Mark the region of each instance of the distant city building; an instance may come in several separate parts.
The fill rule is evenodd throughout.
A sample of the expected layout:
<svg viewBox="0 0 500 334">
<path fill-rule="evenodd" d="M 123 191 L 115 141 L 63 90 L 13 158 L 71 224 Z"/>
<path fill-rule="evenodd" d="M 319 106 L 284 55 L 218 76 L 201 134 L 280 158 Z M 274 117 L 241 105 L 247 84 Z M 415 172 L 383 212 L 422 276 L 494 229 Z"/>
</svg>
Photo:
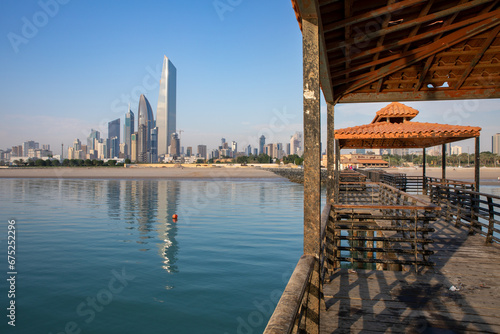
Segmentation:
<svg viewBox="0 0 500 334">
<path fill-rule="evenodd" d="M 252 153 L 252 149 L 251 145 L 248 145 L 245 153 L 246 153 L 247 156 L 250 156 Z"/>
<path fill-rule="evenodd" d="M 290 142 L 290 154 L 297 154 L 298 156 L 302 156 L 303 152 L 303 133 L 301 132 L 297 132 L 291 137 Z"/>
<path fill-rule="evenodd" d="M 137 149 L 137 162 L 150 162 L 151 144 L 151 131 L 154 127 L 154 120 L 151 106 L 149 102 L 145 96 L 141 94 L 139 102 L 138 113 L 138 126 Z"/>
<path fill-rule="evenodd" d="M 46 144 L 44 144 L 43 146 L 42 144 L 42 149 L 48 151 L 50 151 L 50 145 Z"/>
<path fill-rule="evenodd" d="M 21 145 L 17 145 L 19 146 L 13 146 L 11 152 L 11 156 L 22 157 L 23 155 L 23 146 Z"/>
<path fill-rule="evenodd" d="M 287 157 L 289 155 L 291 155 L 291 143 L 287 143 L 286 148 L 286 153 Z"/>
<path fill-rule="evenodd" d="M 118 157 L 119 153 L 120 133 L 120 120 L 119 118 L 112 121 L 108 122 L 108 139 L 107 143 L 108 147 L 108 156 L 111 158 Z"/>
<path fill-rule="evenodd" d="M 23 149 L 22 149 L 24 156 L 28 156 L 28 151 L 31 149 L 38 149 L 39 147 L 39 143 L 34 141 L 27 141 L 23 143 Z"/>
<path fill-rule="evenodd" d="M 258 149 L 256 148 L 254 148 L 253 154 L 254 156 L 258 156 Z"/>
<path fill-rule="evenodd" d="M 150 138 L 151 145 L 149 162 L 153 162 L 154 163 L 158 162 L 158 127 L 153 127 L 155 128 L 151 129 Z"/>
<path fill-rule="evenodd" d="M 265 153 L 264 152 L 265 140 L 266 139 L 264 135 L 262 135 L 259 139 L 259 154 Z"/>
<path fill-rule="evenodd" d="M 73 143 L 73 147 L 74 151 L 77 151 L 81 150 L 81 141 L 77 138 L 76 138 Z"/>
<path fill-rule="evenodd" d="M 137 132 L 133 132 L 135 133 L 131 134 L 131 148 L 130 159 L 132 162 L 136 162 L 137 160 L 137 140 L 138 134 Z"/>
<path fill-rule="evenodd" d="M 100 132 L 96 130 L 92 129 L 90 134 L 87 138 L 87 144 L 88 150 L 97 150 L 96 146 L 100 138 Z"/>
<path fill-rule="evenodd" d="M 198 148 L 198 152 L 197 155 L 202 159 L 206 160 L 207 158 L 207 146 L 205 145 L 198 145 L 197 150 Z"/>
<path fill-rule="evenodd" d="M 462 147 L 460 146 L 451 146 L 451 155 L 458 155 L 462 154 Z"/>
<path fill-rule="evenodd" d="M 108 139 L 109 151 L 108 157 L 112 159 L 114 159 L 119 158 L 119 154 L 120 152 L 119 147 L 120 145 L 118 137 L 114 136 L 116 137 L 113 137 Z"/>
<path fill-rule="evenodd" d="M 492 136 L 492 153 L 495 154 L 500 155 L 500 133 L 498 133 Z"/>
<path fill-rule="evenodd" d="M 161 156 L 167 155 L 172 133 L 176 133 L 176 68 L 168 58 L 164 56 L 163 66 L 160 81 L 160 86 L 157 110 L 157 116 L 156 125 L 158 128 L 158 155 Z"/>
<path fill-rule="evenodd" d="M 193 155 L 193 152 L 192 147 L 188 146 L 186 150 L 186 156 L 189 157 Z"/>
<path fill-rule="evenodd" d="M 124 128 L 123 135 L 124 133 L 125 153 L 125 157 L 130 158 L 131 154 L 131 137 L 132 135 L 135 131 L 135 121 L 134 114 L 131 110 L 129 105 L 128 109 L 129 109 L 125 116 Z"/>
<path fill-rule="evenodd" d="M 171 134 L 170 145 L 170 156 L 174 159 L 178 159 L 176 158 L 180 157 L 181 152 L 180 151 L 180 142 L 179 137 L 177 133 L 173 133 Z"/>
<path fill-rule="evenodd" d="M 231 148 L 231 149 L 233 153 L 234 156 L 237 152 L 237 143 L 236 141 L 232 141 Z"/>
</svg>

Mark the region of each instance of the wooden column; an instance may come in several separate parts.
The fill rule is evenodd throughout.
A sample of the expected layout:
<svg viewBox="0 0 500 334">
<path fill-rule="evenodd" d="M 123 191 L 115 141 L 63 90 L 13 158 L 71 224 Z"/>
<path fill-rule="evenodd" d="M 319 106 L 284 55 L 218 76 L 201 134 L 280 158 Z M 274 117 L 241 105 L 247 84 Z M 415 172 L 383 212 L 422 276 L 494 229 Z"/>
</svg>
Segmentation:
<svg viewBox="0 0 500 334">
<path fill-rule="evenodd" d="M 335 181 L 335 146 L 334 123 L 334 104 L 330 102 L 327 102 L 327 199 L 330 204 L 335 197 L 334 195 L 335 189 L 334 183 Z"/>
<path fill-rule="evenodd" d="M 475 172 L 474 175 L 475 187 L 475 191 L 478 192 L 480 191 L 480 137 L 478 136 L 479 137 L 475 137 L 475 157 L 474 168 Z"/>
<path fill-rule="evenodd" d="M 446 144 L 442 144 L 442 180 L 445 180 L 446 178 Z"/>
<path fill-rule="evenodd" d="M 335 142 L 335 190 L 334 199 L 335 203 L 339 203 L 340 185 L 340 144 L 338 139 L 336 139 Z"/>
<path fill-rule="evenodd" d="M 423 148 L 423 183 L 423 193 L 426 194 L 427 194 L 427 188 L 426 171 L 426 148 Z"/>
<path fill-rule="evenodd" d="M 314 256 L 316 260 L 309 287 L 306 315 L 306 333 L 319 334 L 320 290 L 320 268 L 319 263 L 321 239 L 321 182 L 320 178 L 321 170 L 321 137 L 320 114 L 320 75 L 319 52 L 319 30 L 317 18 L 302 19 L 303 49 L 303 93 L 304 155 L 304 254 Z"/>
</svg>

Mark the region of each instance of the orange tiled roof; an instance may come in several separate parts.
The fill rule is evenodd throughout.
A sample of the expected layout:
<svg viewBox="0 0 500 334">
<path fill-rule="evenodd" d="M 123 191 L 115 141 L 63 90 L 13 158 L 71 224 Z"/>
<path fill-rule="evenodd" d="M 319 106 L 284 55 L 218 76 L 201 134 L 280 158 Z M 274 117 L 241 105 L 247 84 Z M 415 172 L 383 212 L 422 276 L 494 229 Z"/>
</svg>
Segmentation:
<svg viewBox="0 0 500 334">
<path fill-rule="evenodd" d="M 395 102 L 378 111 L 374 120 L 369 124 L 341 129 L 335 130 L 335 138 L 339 140 L 341 148 L 423 148 L 457 141 L 469 138 L 478 137 L 481 131 L 481 127 L 450 125 L 445 124 L 413 122 L 408 120 L 414 117 L 418 114 L 418 110 L 406 106 L 400 103 Z"/>
<path fill-rule="evenodd" d="M 376 115 L 372 123 L 385 121 L 388 119 L 401 119 L 401 122 L 404 117 L 407 121 L 412 119 L 419 114 L 419 111 L 413 108 L 407 106 L 398 102 L 394 102 L 376 112 Z"/>
</svg>

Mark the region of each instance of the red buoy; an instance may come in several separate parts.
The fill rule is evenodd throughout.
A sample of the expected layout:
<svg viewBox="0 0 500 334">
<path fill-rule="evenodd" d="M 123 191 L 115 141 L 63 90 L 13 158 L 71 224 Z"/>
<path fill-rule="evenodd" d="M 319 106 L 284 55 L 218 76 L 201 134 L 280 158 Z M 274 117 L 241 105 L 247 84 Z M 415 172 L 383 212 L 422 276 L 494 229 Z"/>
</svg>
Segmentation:
<svg viewBox="0 0 500 334">
<path fill-rule="evenodd" d="M 177 214 L 173 214 L 172 217 L 172 219 L 176 220 L 177 218 L 178 220 L 178 215 Z"/>
</svg>

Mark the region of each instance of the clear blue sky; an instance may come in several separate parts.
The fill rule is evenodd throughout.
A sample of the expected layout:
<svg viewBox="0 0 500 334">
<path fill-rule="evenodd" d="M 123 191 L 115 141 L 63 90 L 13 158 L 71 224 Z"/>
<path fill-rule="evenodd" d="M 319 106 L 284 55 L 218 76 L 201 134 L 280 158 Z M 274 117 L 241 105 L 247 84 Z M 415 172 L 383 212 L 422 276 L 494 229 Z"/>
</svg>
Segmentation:
<svg viewBox="0 0 500 334">
<path fill-rule="evenodd" d="M 1 0 L 0 5 L 0 74 L 0 148 L 6 149 L 30 139 L 50 145 L 57 155 L 63 142 L 67 148 L 76 137 L 85 142 L 91 128 L 100 130 L 106 136 L 108 120 L 124 117 L 129 101 L 133 112 L 137 111 L 139 93 L 144 93 L 150 102 L 155 114 L 158 96 L 160 69 L 165 54 L 177 67 L 177 129 L 183 130 L 181 146 L 208 145 L 209 149 L 219 145 L 221 137 L 238 142 L 240 150 L 247 145 L 257 146 L 257 138 L 263 133 L 270 141 L 286 143 L 294 132 L 302 129 L 302 58 L 301 35 L 290 0 L 218 0 L 219 4 L 227 4 L 226 10 L 216 8 L 213 0 L 168 1 L 24 0 Z M 491 136 L 500 130 L 500 100 L 421 103 L 405 103 L 420 110 L 417 121 L 482 126 L 482 150 L 491 150 Z M 364 124 L 372 120 L 375 112 L 387 104 L 337 105 L 336 128 Z M 463 142 L 464 149 L 473 144 Z M 41 3 L 51 5 L 43 9 Z"/>
</svg>

